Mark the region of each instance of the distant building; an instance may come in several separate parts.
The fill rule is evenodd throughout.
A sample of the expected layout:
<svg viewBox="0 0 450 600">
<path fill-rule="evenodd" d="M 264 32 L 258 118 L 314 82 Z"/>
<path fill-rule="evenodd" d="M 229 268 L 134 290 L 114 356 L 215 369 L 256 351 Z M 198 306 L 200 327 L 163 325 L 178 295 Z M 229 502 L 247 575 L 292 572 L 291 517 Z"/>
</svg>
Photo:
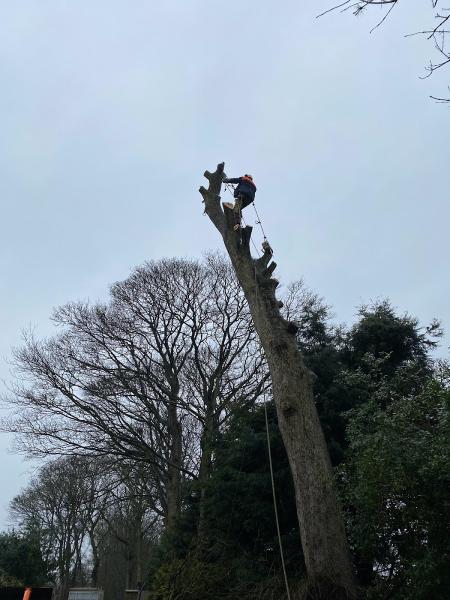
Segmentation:
<svg viewBox="0 0 450 600">
<path fill-rule="evenodd" d="M 69 592 L 68 600 L 103 600 L 104 593 L 102 589 L 98 588 L 71 588 Z"/>
</svg>

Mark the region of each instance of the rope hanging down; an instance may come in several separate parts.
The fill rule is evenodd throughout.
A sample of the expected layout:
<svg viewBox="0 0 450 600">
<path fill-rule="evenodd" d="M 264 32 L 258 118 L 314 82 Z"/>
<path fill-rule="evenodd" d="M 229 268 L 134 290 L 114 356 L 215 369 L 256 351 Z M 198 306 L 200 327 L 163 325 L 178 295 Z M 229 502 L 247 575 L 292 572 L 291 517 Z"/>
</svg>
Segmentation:
<svg viewBox="0 0 450 600">
<path fill-rule="evenodd" d="M 264 392 L 264 404 L 265 418 L 267 441 L 269 460 L 272 490 L 275 517 L 277 533 L 281 559 L 284 578 L 287 596 L 287 600 L 291 600 L 289 585 L 287 576 L 282 542 L 280 529 L 278 512 L 276 500 L 276 495 L 272 460 L 272 456 L 270 442 L 269 427 L 266 396 Z"/>
<path fill-rule="evenodd" d="M 257 219 L 256 223 L 259 224 L 265 241 L 267 238 L 264 231 L 261 220 L 260 218 L 254 202 L 252 202 L 253 208 L 254 208 Z"/>
</svg>

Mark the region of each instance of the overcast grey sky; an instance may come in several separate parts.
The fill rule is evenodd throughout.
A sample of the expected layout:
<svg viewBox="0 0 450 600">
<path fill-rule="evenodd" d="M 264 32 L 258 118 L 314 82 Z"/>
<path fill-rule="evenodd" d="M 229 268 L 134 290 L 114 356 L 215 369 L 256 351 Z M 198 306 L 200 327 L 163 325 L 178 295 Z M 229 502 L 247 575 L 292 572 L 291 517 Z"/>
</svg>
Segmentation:
<svg viewBox="0 0 450 600">
<path fill-rule="evenodd" d="M 400 3 L 384 26 L 369 34 L 381 13 L 375 11 L 362 18 L 336 14 L 317 20 L 316 14 L 329 6 L 326 0 L 245 1 L 241 0 L 88 1 L 38 0 L 2 3 L 0 30 L 0 83 L 1 305 L 0 377 L 9 380 L 8 357 L 12 346 L 20 343 L 21 330 L 33 325 L 38 336 L 51 335 L 51 308 L 70 300 L 106 298 L 110 283 L 126 277 L 132 267 L 148 259 L 170 256 L 200 257 L 204 251 L 222 247 L 216 233 L 203 215 L 198 186 L 203 183 L 202 173 L 224 159 L 229 176 L 252 172 L 258 185 L 257 204 L 275 254 L 282 283 L 301 277 L 331 304 L 339 321 L 351 322 L 359 303 L 388 296 L 400 311 L 409 311 L 426 323 L 437 315 L 450 330 L 448 259 L 449 110 L 428 100 L 428 94 L 445 95 L 448 77 L 445 72 L 423 82 L 418 78 L 432 53 L 431 45 L 418 37 L 403 39 L 404 34 L 424 28 L 430 20 L 429 2 Z M 7 503 L 28 480 L 30 465 L 6 451 L 12 440 L 1 436 L 0 527 L 5 524 Z"/>
</svg>

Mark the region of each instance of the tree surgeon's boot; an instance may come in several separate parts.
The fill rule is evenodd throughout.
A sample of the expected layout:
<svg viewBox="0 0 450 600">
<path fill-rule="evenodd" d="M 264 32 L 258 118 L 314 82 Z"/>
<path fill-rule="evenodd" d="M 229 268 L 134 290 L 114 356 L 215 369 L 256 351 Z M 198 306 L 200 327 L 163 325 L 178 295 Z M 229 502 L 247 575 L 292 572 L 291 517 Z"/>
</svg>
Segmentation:
<svg viewBox="0 0 450 600">
<path fill-rule="evenodd" d="M 234 208 L 234 204 L 232 203 L 227 202 L 223 202 L 222 205 L 225 208 L 229 208 L 227 209 L 233 210 Z"/>
</svg>

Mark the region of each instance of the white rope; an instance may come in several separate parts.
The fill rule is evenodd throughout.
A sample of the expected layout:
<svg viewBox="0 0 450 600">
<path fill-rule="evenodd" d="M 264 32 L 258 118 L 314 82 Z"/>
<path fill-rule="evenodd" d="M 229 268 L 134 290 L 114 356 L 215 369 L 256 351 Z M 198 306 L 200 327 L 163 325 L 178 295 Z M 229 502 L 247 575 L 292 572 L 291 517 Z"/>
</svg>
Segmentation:
<svg viewBox="0 0 450 600">
<path fill-rule="evenodd" d="M 269 428 L 267 408 L 266 395 L 264 391 L 264 404 L 265 418 L 267 441 L 269 460 L 271 480 L 273 499 L 274 510 L 279 546 L 281 559 L 286 591 L 288 600 L 291 600 L 289 585 L 286 570 L 281 536 L 278 513 L 273 469 L 271 448 L 270 443 Z"/>
</svg>

